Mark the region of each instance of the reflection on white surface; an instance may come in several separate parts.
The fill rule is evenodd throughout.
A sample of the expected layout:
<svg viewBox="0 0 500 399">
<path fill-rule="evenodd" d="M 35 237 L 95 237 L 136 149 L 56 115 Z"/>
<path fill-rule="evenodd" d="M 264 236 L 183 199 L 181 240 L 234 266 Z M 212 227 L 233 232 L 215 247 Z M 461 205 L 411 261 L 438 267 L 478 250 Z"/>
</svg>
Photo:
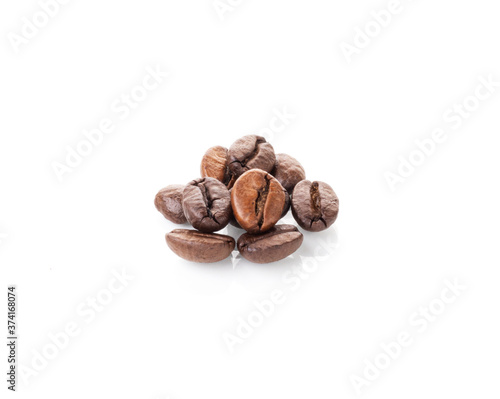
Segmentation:
<svg viewBox="0 0 500 399">
<path fill-rule="evenodd" d="M 232 256 L 220 262 L 208 264 L 199 264 L 179 259 L 175 264 L 175 277 L 178 284 L 184 284 L 186 289 L 210 295 L 226 292 L 231 286 L 240 289 L 257 294 L 263 294 L 283 284 L 286 277 L 286 273 L 291 271 L 294 267 L 300 267 L 304 263 L 308 264 L 314 262 L 321 264 L 326 263 L 333 254 L 338 245 L 338 235 L 334 224 L 330 229 L 320 232 L 307 232 L 299 229 L 304 235 L 304 240 L 302 245 L 295 253 L 280 261 L 266 264 L 256 264 L 242 258 L 237 249 L 233 251 Z M 236 240 L 245 231 L 230 225 L 218 233 L 231 235 Z M 288 216 L 281 220 L 279 224 L 297 224 Z"/>
</svg>

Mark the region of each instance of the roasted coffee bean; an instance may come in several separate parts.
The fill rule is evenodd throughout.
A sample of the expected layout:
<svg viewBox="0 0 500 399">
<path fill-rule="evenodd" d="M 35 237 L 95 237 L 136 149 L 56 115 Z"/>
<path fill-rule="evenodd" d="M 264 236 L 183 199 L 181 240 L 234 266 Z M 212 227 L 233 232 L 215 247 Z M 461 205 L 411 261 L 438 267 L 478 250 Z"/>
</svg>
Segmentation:
<svg viewBox="0 0 500 399">
<path fill-rule="evenodd" d="M 231 202 L 234 216 L 239 225 L 250 233 L 254 234 L 266 232 L 274 226 L 281 217 L 285 206 L 285 190 L 275 178 L 265 171 L 258 169 L 253 169 L 244 173 L 236 182 L 231 191 Z"/>
<path fill-rule="evenodd" d="M 293 192 L 295 185 L 306 178 L 305 170 L 299 162 L 294 158 L 286 154 L 276 154 L 276 162 L 273 170 L 271 173 L 290 194 Z"/>
<path fill-rule="evenodd" d="M 337 217 L 339 209 L 339 199 L 331 187 L 327 184 L 322 182 L 303 180 L 296 185 L 292 196 L 292 202 L 291 206 L 293 216 L 297 222 L 304 230 L 317 232 L 329 228 L 335 221 Z"/>
<path fill-rule="evenodd" d="M 214 178 L 207 177 L 198 179 L 191 182 L 184 188 L 182 205 L 187 221 L 195 228 L 203 232 L 208 233 L 220 230 L 225 227 L 228 223 L 232 213 L 230 195 L 228 190 L 224 184 Z"/>
<path fill-rule="evenodd" d="M 205 154 L 202 159 L 200 170 L 202 177 L 211 177 L 223 182 L 229 189 L 233 185 L 235 180 L 236 180 L 229 170 L 228 165 L 228 149 L 221 146 L 210 147 Z"/>
<path fill-rule="evenodd" d="M 285 217 L 289 210 L 291 205 L 291 197 L 286 190 L 284 190 L 285 198 L 285 202 L 282 214 L 281 215 L 280 219 L 284 217 Z M 234 218 L 234 213 L 232 213 L 229 223 L 233 226 L 238 228 L 243 229 L 236 220 L 235 216 Z M 230 188 L 230 194 L 232 190 Z"/>
<path fill-rule="evenodd" d="M 227 168 L 228 152 L 227 148 L 220 146 L 214 146 L 207 150 L 202 159 L 200 169 L 201 177 L 211 177 L 216 179 L 224 183 L 226 179 L 227 173 Z"/>
<path fill-rule="evenodd" d="M 234 142 L 230 148 L 228 153 L 229 159 L 229 171 L 236 179 L 245 172 L 252 169 L 261 169 L 269 173 L 274 167 L 276 161 L 274 150 L 271 144 L 266 142 L 264 137 L 253 135 L 247 135 Z"/>
<path fill-rule="evenodd" d="M 235 248 L 235 241 L 232 237 L 225 235 L 210 233 L 202 233 L 194 230 L 176 229 L 166 235 L 166 242 L 172 251 L 182 258 L 190 261 L 202 263 L 210 263 L 220 261 L 228 257 Z"/>
<path fill-rule="evenodd" d="M 284 189 L 285 197 L 285 204 L 280 218 L 281 220 L 284 216 L 285 217 L 289 210 L 291 205 L 291 198 L 287 191 L 285 190 Z M 231 218 L 229 222 L 232 226 L 242 229 L 243 229 L 236 220 L 233 213 Z"/>
<path fill-rule="evenodd" d="M 277 225 L 264 234 L 253 235 L 248 233 L 243 234 L 238 240 L 237 245 L 239 251 L 244 258 L 255 263 L 268 263 L 278 261 L 285 258 L 295 252 L 301 245 L 303 241 L 303 236 L 298 230 L 296 226 L 290 225 Z"/>
<path fill-rule="evenodd" d="M 158 211 L 162 213 L 164 217 L 174 223 L 178 224 L 182 224 L 187 222 L 186 218 L 183 211 L 182 204 L 182 196 L 185 185 L 169 185 L 158 192 L 158 194 L 156 195 L 154 203 Z"/>
</svg>

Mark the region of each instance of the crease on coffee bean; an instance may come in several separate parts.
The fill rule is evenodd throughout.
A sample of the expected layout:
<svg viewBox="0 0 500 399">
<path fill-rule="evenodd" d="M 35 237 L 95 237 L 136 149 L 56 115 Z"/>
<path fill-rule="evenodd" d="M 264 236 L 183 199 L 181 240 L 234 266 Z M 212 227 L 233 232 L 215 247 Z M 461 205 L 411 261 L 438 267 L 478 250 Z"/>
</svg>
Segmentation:
<svg viewBox="0 0 500 399">
<path fill-rule="evenodd" d="M 264 221 L 264 209 L 267 199 L 269 192 L 271 181 L 271 176 L 268 174 L 266 174 L 265 177 L 266 184 L 264 188 L 258 191 L 258 195 L 255 201 L 255 214 L 258 219 L 258 226 L 260 231 Z"/>
<path fill-rule="evenodd" d="M 327 223 L 321 215 L 321 198 L 318 181 L 317 183 L 316 181 L 311 184 L 310 190 L 311 206 L 312 219 L 311 220 L 310 226 L 311 228 L 314 222 L 321 221 L 327 228 Z"/>
<path fill-rule="evenodd" d="M 195 185 L 200 189 L 205 206 L 207 214 L 206 216 L 203 216 L 201 220 L 203 220 L 208 217 L 209 218 L 213 220 L 218 224 L 220 224 L 217 220 L 211 209 L 213 203 L 216 199 L 212 200 L 212 198 L 208 189 L 208 188 L 204 182 L 200 182 Z"/>
<path fill-rule="evenodd" d="M 225 187 L 232 188 L 232 185 L 233 187 L 235 181 L 233 173 L 230 171 L 229 166 L 230 165 L 226 165 L 225 170 L 224 181 L 223 183 L 227 186 Z"/>
</svg>

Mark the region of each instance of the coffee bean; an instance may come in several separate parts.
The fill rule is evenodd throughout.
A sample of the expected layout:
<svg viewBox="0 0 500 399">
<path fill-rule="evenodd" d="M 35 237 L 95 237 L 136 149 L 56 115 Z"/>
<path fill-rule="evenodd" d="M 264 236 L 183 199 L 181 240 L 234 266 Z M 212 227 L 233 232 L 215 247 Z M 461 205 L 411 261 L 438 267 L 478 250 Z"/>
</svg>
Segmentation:
<svg viewBox="0 0 500 399">
<path fill-rule="evenodd" d="M 315 181 L 311 183 L 309 180 L 303 180 L 296 185 L 293 192 L 291 208 L 293 216 L 297 222 L 304 230 L 317 232 L 329 228 L 335 221 L 337 217 L 339 209 L 339 199 L 331 187 L 325 183 Z"/>
<path fill-rule="evenodd" d="M 253 135 L 247 135 L 234 142 L 230 148 L 228 153 L 229 159 L 229 170 L 232 175 L 237 178 L 247 171 L 253 169 L 261 169 L 269 173 L 274 167 L 276 161 L 274 150 L 271 144 L 266 142 L 264 137 Z"/>
<path fill-rule="evenodd" d="M 208 233 L 220 230 L 228 224 L 232 212 L 229 192 L 225 185 L 214 178 L 207 177 L 194 180 L 184 187 L 182 205 L 187 221 L 194 227 L 203 232 Z"/>
<path fill-rule="evenodd" d="M 294 158 L 286 154 L 276 154 L 276 162 L 273 170 L 271 173 L 290 194 L 293 192 L 295 185 L 306 178 L 305 170 L 299 162 Z"/>
<path fill-rule="evenodd" d="M 211 177 L 216 179 L 225 184 L 229 189 L 234 184 L 235 178 L 228 169 L 228 149 L 221 146 L 215 146 L 207 150 L 202 159 L 200 169 L 201 177 Z"/>
<path fill-rule="evenodd" d="M 258 169 L 253 169 L 244 173 L 236 182 L 231 192 L 231 202 L 234 216 L 241 227 L 253 234 L 262 233 L 272 228 L 278 221 L 281 217 L 285 206 L 285 190 L 275 178 L 265 171 Z"/>
<path fill-rule="evenodd" d="M 202 159 L 201 165 L 200 167 L 201 177 L 211 177 L 216 179 L 224 183 L 226 179 L 228 152 L 227 148 L 220 146 L 214 146 L 207 150 Z"/>
<path fill-rule="evenodd" d="M 295 252 L 301 245 L 303 241 L 303 236 L 298 230 L 296 226 L 290 225 L 279 225 L 274 227 L 264 234 L 254 235 L 247 233 L 243 234 L 238 240 L 237 245 L 239 251 L 244 258 L 255 263 L 268 263 L 278 261 L 285 258 Z"/>
<path fill-rule="evenodd" d="M 285 217 L 289 210 L 291 205 L 291 197 L 286 190 L 284 191 L 285 197 L 285 202 L 282 214 L 281 215 L 280 219 L 284 217 Z M 240 229 L 243 229 L 236 220 L 235 216 L 234 218 L 234 213 L 232 213 L 229 223 L 229 224 Z M 231 193 L 232 189 L 229 189 L 230 193 Z"/>
<path fill-rule="evenodd" d="M 194 230 L 176 229 L 166 235 L 166 242 L 172 251 L 182 258 L 190 261 L 202 263 L 210 263 L 220 261 L 228 257 L 235 248 L 235 241 L 232 237 L 225 235 L 210 233 L 202 233 Z"/>
<path fill-rule="evenodd" d="M 158 194 L 156 195 L 154 203 L 158 211 L 162 213 L 164 217 L 174 223 L 178 224 L 182 224 L 187 222 L 186 218 L 183 211 L 182 204 L 182 194 L 185 187 L 184 185 L 169 185 L 158 192 Z"/>
<path fill-rule="evenodd" d="M 286 190 L 284 191 L 285 195 L 285 204 L 280 219 L 281 219 L 286 216 L 290 208 L 291 204 L 291 198 L 287 191 Z M 235 227 L 241 229 L 243 229 L 236 220 L 233 213 L 229 223 L 230 224 Z"/>
</svg>

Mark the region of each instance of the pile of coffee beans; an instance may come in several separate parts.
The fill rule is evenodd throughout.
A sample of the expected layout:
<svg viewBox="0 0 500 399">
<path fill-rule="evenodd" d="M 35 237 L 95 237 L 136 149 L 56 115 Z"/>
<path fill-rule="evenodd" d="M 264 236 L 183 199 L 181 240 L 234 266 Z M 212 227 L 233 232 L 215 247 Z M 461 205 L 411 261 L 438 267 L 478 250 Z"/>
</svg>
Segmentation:
<svg viewBox="0 0 500 399">
<path fill-rule="evenodd" d="M 207 263 L 220 261 L 230 256 L 236 245 L 233 237 L 214 233 L 230 224 L 247 231 L 237 240 L 237 247 L 243 258 L 256 263 L 268 263 L 283 259 L 295 252 L 302 244 L 303 236 L 296 226 L 284 224 L 278 225 L 279 220 L 285 216 L 291 207 L 293 217 L 301 228 L 307 231 L 318 232 L 329 228 L 336 220 L 339 208 L 339 200 L 332 188 L 324 182 L 306 180 L 305 170 L 296 159 L 286 154 L 275 154 L 273 147 L 262 136 L 248 135 L 236 141 L 229 149 L 219 146 L 208 149 L 201 161 L 201 177 L 190 182 L 186 185 L 170 185 L 159 191 L 155 198 L 155 206 L 167 219 L 176 224 L 190 223 L 196 230 L 176 229 L 166 235 L 167 244 L 177 255 L 189 261 Z"/>
</svg>

